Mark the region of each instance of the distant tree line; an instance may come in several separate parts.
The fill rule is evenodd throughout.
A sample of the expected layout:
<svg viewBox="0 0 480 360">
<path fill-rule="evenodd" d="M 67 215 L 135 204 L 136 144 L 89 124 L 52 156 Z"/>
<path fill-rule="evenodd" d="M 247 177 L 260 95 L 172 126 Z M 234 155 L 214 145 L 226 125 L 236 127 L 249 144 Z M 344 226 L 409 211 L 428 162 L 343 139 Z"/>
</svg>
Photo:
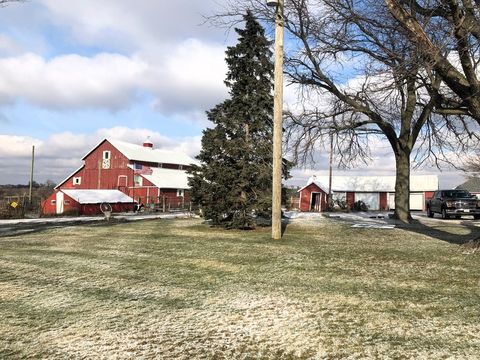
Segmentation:
<svg viewBox="0 0 480 360">
<path fill-rule="evenodd" d="M 16 196 L 23 196 L 29 192 L 29 184 L 5 184 L 0 186 L 0 199 L 7 197 Z M 48 180 L 44 183 L 39 183 L 35 181 L 32 182 L 32 197 L 38 199 L 47 197 L 52 193 L 54 188 L 56 185 L 52 180 Z"/>
</svg>

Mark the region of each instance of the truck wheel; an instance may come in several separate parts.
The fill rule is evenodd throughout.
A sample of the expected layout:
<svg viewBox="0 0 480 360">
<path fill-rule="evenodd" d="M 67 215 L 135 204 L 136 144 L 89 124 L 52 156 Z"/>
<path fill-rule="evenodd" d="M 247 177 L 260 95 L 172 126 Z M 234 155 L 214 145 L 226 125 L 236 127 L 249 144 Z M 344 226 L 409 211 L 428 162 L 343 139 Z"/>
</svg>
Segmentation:
<svg viewBox="0 0 480 360">
<path fill-rule="evenodd" d="M 448 219 L 451 217 L 446 213 L 446 209 L 444 207 L 442 210 L 442 219 Z"/>
<path fill-rule="evenodd" d="M 429 206 L 427 209 L 427 215 L 429 218 L 433 218 L 434 216 L 434 214 L 431 210 Z"/>
</svg>

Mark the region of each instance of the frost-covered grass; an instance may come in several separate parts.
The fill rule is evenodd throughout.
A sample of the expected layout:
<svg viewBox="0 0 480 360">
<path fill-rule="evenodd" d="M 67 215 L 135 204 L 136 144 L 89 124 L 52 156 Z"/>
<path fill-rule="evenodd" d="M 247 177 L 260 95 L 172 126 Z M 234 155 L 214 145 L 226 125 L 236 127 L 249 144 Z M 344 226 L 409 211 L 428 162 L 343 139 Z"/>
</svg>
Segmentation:
<svg viewBox="0 0 480 360">
<path fill-rule="evenodd" d="M 290 225 L 282 241 L 271 241 L 269 229 L 242 232 L 213 229 L 201 224 L 199 220 L 163 220 L 105 226 L 82 226 L 51 230 L 19 237 L 0 238 L 0 358 L 97 359 L 253 359 L 410 358 L 419 359 L 458 358 L 471 359 L 480 357 L 480 254 L 472 254 L 457 245 L 405 230 L 351 229 L 350 225 L 324 219 L 312 226 Z"/>
</svg>

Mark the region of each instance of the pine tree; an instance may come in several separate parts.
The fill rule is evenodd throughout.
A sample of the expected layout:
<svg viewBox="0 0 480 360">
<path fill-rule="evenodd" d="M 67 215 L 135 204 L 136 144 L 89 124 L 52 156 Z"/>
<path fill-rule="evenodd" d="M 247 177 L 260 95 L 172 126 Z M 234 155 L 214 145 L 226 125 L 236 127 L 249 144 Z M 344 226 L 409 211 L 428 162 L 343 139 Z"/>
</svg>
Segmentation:
<svg viewBox="0 0 480 360">
<path fill-rule="evenodd" d="M 225 83 L 229 90 L 230 97 L 207 112 L 208 119 L 216 126 L 204 130 L 202 140 L 202 149 L 197 158 L 202 165 L 192 167 L 190 183 L 192 200 L 201 206 L 206 219 L 211 219 L 214 225 L 220 225 L 230 228 L 249 228 L 254 226 L 253 215 L 269 213 L 271 205 L 272 122 L 273 102 L 272 90 L 273 66 L 271 59 L 270 42 L 265 38 L 264 30 L 251 13 L 244 15 L 245 29 L 235 29 L 239 36 L 237 45 L 227 48 L 226 59 L 228 70 Z"/>
</svg>

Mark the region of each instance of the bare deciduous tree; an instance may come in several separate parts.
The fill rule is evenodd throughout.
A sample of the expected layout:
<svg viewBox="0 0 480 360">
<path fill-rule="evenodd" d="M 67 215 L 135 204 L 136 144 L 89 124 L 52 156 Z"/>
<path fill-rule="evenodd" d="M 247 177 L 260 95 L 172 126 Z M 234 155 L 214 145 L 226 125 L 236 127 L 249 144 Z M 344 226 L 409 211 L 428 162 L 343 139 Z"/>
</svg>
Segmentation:
<svg viewBox="0 0 480 360">
<path fill-rule="evenodd" d="M 337 146 L 343 160 L 347 162 L 366 156 L 370 136 L 379 136 L 387 139 L 394 153 L 396 163 L 395 216 L 402 221 L 410 221 L 409 202 L 409 182 L 412 152 L 417 144 L 417 161 L 421 162 L 432 155 L 437 159 L 441 159 L 441 152 L 452 146 L 445 133 L 456 129 L 433 112 L 436 98 L 430 95 L 427 86 L 434 92 L 438 91 L 441 81 L 437 74 L 425 72 L 418 58 L 417 49 L 407 41 L 398 25 L 388 14 L 383 4 L 373 1 L 353 2 L 346 0 L 323 0 L 320 12 L 315 13 L 313 7 L 303 0 L 290 1 L 288 29 L 302 43 L 302 49 L 293 56 L 286 55 L 287 72 L 291 81 L 311 91 L 318 89 L 325 90 L 324 96 L 329 98 L 331 106 L 303 112 L 298 116 L 290 114 L 290 142 L 305 155 L 327 133 L 335 132 L 338 136 Z M 356 74 L 350 74 L 357 83 L 342 83 L 341 77 L 327 73 L 328 63 L 347 58 L 355 62 Z M 463 139 L 460 129 L 452 139 L 468 142 L 468 135 Z"/>
<path fill-rule="evenodd" d="M 24 2 L 28 0 L 0 0 L 0 7 L 2 7 L 8 5 L 8 3 L 19 2 Z"/>
<path fill-rule="evenodd" d="M 480 153 L 475 156 L 469 157 L 465 162 L 464 170 L 467 172 L 472 176 L 476 177 L 480 177 Z"/>
<path fill-rule="evenodd" d="M 434 112 L 441 86 L 441 78 L 437 72 L 429 71 L 423 65 L 422 56 L 405 35 L 404 30 L 390 14 L 383 3 L 372 0 L 357 1 L 345 0 L 287 0 L 286 4 L 285 23 L 289 39 L 285 59 L 287 79 L 301 88 L 306 106 L 300 111 L 287 111 L 288 129 L 288 140 L 298 157 L 305 159 L 306 155 L 317 149 L 320 142 L 332 133 L 337 133 L 337 149 L 345 163 L 368 156 L 372 135 L 387 139 L 394 153 L 396 163 L 395 216 L 403 222 L 410 221 L 409 202 L 409 179 L 412 153 L 415 149 L 415 159 L 418 164 L 432 156 L 435 161 L 448 160 L 441 154 L 467 146 L 475 139 L 475 133 L 471 129 L 472 125 L 462 111 L 456 114 L 458 121 L 453 122 Z M 243 3 L 268 18 L 268 13 L 261 1 L 251 0 Z M 453 138 L 457 144 L 452 143 Z"/>
<path fill-rule="evenodd" d="M 440 75 L 442 79 L 453 92 L 455 97 L 445 93 L 439 92 L 436 107 L 446 113 L 457 113 L 470 114 L 480 125 L 480 84 L 478 76 L 478 66 L 480 59 L 480 2 L 469 0 L 384 0 L 391 13 L 405 30 L 409 39 L 418 49 L 426 63 Z M 437 36 L 439 27 L 432 27 L 431 24 L 441 24 L 441 37 Z"/>
</svg>

